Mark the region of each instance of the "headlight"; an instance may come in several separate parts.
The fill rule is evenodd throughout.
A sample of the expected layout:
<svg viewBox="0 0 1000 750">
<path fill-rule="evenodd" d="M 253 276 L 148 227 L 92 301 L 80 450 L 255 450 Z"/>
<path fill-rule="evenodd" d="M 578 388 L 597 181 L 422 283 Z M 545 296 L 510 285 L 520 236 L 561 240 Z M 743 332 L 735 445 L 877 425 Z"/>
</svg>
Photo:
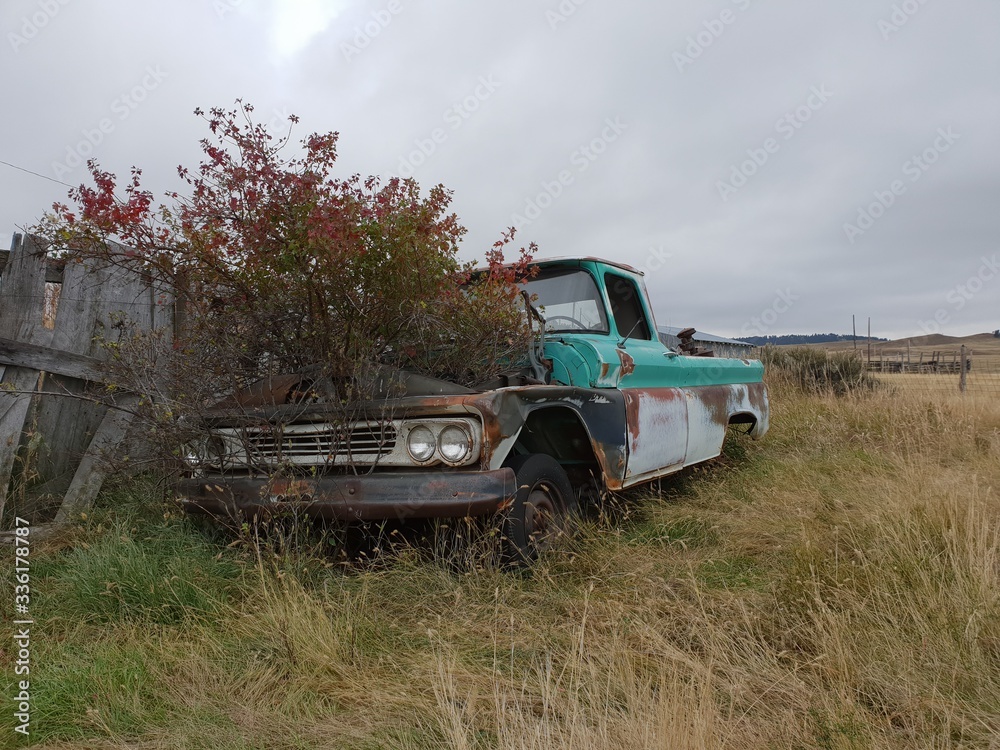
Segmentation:
<svg viewBox="0 0 1000 750">
<path fill-rule="evenodd" d="M 183 449 L 184 460 L 191 468 L 202 468 L 208 466 L 222 467 L 229 455 L 229 447 L 226 441 L 222 436 L 215 434 L 205 436 L 202 436 L 185 445 Z"/>
<path fill-rule="evenodd" d="M 459 463 L 467 457 L 472 447 L 471 437 L 467 431 L 460 426 L 452 424 L 445 427 L 441 432 L 438 439 L 438 448 L 442 457 L 449 463 Z"/>
<path fill-rule="evenodd" d="M 411 457 L 416 461 L 422 463 L 431 459 L 434 455 L 436 447 L 436 442 L 433 432 L 426 426 L 420 425 L 410 430 L 407 437 L 407 449 Z"/>
<path fill-rule="evenodd" d="M 227 458 L 228 450 L 226 441 L 220 435 L 210 435 L 205 443 L 205 448 L 206 458 L 209 463 L 221 466 Z"/>
<path fill-rule="evenodd" d="M 185 444 L 182 448 L 183 461 L 190 467 L 199 467 L 203 465 L 207 456 L 206 441 L 204 437 L 199 437 Z"/>
</svg>

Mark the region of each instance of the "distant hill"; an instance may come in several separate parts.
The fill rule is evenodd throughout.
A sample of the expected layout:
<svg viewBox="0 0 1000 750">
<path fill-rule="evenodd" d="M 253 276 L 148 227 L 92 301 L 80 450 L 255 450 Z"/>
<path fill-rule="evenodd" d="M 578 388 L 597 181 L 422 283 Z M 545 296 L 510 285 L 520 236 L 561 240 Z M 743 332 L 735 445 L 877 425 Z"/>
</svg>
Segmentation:
<svg viewBox="0 0 1000 750">
<path fill-rule="evenodd" d="M 737 339 L 758 346 L 769 345 L 793 345 L 822 344 L 854 340 L 852 336 L 830 333 L 822 333 L 820 334 L 797 334 L 745 337 Z M 858 336 L 856 340 L 860 343 L 869 341 L 867 338 Z M 871 341 L 888 341 L 883 338 L 872 337 Z"/>
<path fill-rule="evenodd" d="M 955 346 L 963 344 L 967 346 L 979 346 L 994 347 L 999 343 L 996 339 L 1000 338 L 993 333 L 982 333 L 960 337 L 937 334 L 910 337 L 892 341 L 891 344 L 902 346 Z"/>
<path fill-rule="evenodd" d="M 962 345 L 981 351 L 995 352 L 1000 353 L 1000 338 L 991 333 L 983 333 L 966 336 L 951 336 L 940 334 L 929 334 L 878 342 L 878 350 L 886 353 L 917 350 L 924 348 L 937 348 L 951 350 L 957 350 Z M 842 341 L 832 342 L 824 346 L 830 350 L 840 350 L 853 348 L 849 338 Z M 858 338 L 858 347 L 862 348 L 862 339 Z"/>
</svg>

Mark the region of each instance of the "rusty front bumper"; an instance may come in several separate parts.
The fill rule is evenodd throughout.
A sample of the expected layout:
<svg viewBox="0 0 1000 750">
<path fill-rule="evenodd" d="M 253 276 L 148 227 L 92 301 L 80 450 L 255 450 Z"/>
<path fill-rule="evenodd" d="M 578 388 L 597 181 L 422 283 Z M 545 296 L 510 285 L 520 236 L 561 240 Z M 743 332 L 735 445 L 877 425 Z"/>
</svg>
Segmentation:
<svg viewBox="0 0 1000 750">
<path fill-rule="evenodd" d="M 189 510 L 225 517 L 283 514 L 293 512 L 318 518 L 346 521 L 368 521 L 416 518 L 451 518 L 489 515 L 505 507 L 517 490 L 512 469 L 469 472 L 446 472 L 376 473 L 358 476 L 331 476 L 314 479 L 264 479 L 209 477 L 183 480 L 176 485 L 180 503 Z"/>
</svg>

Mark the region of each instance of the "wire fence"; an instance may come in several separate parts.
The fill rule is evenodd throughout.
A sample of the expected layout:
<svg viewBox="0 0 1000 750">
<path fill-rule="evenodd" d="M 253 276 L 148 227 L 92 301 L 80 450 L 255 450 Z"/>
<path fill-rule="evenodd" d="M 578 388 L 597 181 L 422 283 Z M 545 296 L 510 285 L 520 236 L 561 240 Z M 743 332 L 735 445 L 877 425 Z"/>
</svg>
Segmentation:
<svg viewBox="0 0 1000 750">
<path fill-rule="evenodd" d="M 960 346 L 949 350 L 943 349 L 880 356 L 866 361 L 867 370 L 874 377 L 903 391 L 937 394 L 957 393 L 976 394 L 1000 394 L 1000 338 L 992 348 Z"/>
<path fill-rule="evenodd" d="M 927 374 L 909 373 L 873 373 L 873 377 L 902 391 L 935 394 L 964 393 L 971 395 L 981 394 L 1000 395 L 1000 372 L 989 372 L 971 371 L 967 373 L 963 384 L 959 373 L 940 374 L 936 373 Z"/>
</svg>

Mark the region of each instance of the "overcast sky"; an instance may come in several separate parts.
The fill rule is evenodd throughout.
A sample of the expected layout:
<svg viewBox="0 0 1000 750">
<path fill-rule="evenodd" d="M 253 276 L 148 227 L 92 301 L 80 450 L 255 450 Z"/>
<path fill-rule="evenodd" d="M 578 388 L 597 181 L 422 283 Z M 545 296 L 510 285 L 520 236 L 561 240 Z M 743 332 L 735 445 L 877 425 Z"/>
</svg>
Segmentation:
<svg viewBox="0 0 1000 750">
<path fill-rule="evenodd" d="M 689 326 L 720 335 L 849 332 L 853 313 L 862 329 L 870 315 L 873 335 L 897 337 L 933 332 L 963 335 L 1000 328 L 1000 7 L 996 0 L 689 1 L 515 0 L 491 3 L 431 0 L 4 0 L 0 11 L 2 90 L 0 159 L 44 177 L 0 165 L 0 240 L 6 248 L 13 230 L 32 223 L 68 190 L 88 177 L 83 164 L 89 155 L 119 175 L 138 165 L 154 194 L 178 187 L 175 167 L 196 164 L 205 126 L 191 110 L 253 102 L 260 120 L 281 123 L 290 112 L 301 116 L 298 132 L 339 130 L 342 173 L 414 176 L 425 189 L 440 182 L 454 191 L 454 208 L 468 229 L 462 256 L 476 259 L 511 223 L 520 226 L 519 240 L 538 242 L 540 256 L 597 255 L 644 269 L 658 324 Z"/>
</svg>

